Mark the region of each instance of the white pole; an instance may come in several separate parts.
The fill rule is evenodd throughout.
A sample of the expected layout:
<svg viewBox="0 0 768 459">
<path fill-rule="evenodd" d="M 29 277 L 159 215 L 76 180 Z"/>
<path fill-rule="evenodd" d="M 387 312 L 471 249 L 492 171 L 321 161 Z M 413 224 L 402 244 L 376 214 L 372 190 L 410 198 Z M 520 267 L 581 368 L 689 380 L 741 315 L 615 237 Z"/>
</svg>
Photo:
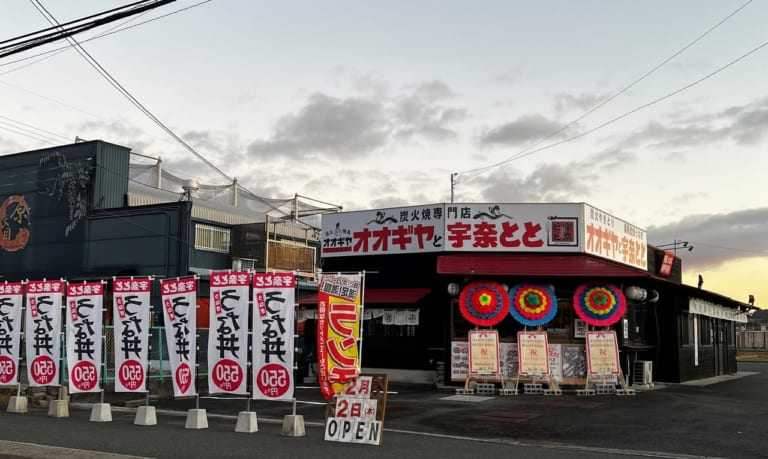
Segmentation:
<svg viewBox="0 0 768 459">
<path fill-rule="evenodd" d="M 362 371 L 362 360 L 363 338 L 364 315 L 365 303 L 364 299 L 365 297 L 365 270 L 361 273 L 361 299 L 359 331 L 358 343 L 359 363 L 360 368 Z"/>
</svg>

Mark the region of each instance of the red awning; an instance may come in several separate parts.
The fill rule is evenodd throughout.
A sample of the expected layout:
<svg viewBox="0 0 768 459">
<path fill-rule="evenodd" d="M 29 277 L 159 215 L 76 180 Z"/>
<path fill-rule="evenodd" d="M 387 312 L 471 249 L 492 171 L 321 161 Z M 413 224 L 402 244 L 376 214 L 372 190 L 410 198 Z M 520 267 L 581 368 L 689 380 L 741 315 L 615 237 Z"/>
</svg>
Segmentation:
<svg viewBox="0 0 768 459">
<path fill-rule="evenodd" d="M 454 254 L 438 256 L 437 269 L 438 274 L 471 275 L 540 276 L 585 277 L 652 277 L 649 272 L 610 261 L 581 254 L 566 255 L 560 254 Z"/>
<path fill-rule="evenodd" d="M 364 302 L 367 304 L 411 304 L 415 303 L 432 291 L 428 288 L 401 288 L 397 289 L 364 289 Z M 298 301 L 301 305 L 317 304 L 319 296 L 315 293 L 306 296 L 300 297 Z"/>
</svg>

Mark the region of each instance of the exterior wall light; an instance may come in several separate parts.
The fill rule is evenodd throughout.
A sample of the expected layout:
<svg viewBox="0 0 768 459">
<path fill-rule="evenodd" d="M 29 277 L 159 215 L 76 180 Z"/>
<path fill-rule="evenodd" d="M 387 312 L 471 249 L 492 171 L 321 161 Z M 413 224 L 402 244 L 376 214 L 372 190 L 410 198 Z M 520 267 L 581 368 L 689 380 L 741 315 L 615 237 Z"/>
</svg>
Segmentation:
<svg viewBox="0 0 768 459">
<path fill-rule="evenodd" d="M 449 295 L 454 296 L 458 295 L 460 290 L 460 285 L 457 283 L 453 282 L 448 284 L 447 289 Z"/>
<path fill-rule="evenodd" d="M 625 288 L 625 294 L 627 298 L 638 301 L 643 301 L 647 298 L 648 294 L 647 290 L 640 287 L 634 286 L 629 286 Z"/>
</svg>

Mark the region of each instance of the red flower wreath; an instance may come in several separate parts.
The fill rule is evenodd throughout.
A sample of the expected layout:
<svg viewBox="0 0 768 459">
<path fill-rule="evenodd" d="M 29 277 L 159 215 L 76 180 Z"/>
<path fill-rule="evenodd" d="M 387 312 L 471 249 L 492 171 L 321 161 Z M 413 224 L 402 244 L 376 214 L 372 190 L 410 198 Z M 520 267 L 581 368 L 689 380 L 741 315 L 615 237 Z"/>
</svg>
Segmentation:
<svg viewBox="0 0 768 459">
<path fill-rule="evenodd" d="M 460 311 L 467 320 L 477 326 L 492 326 L 500 322 L 509 313 L 510 303 L 509 296 L 505 289 L 499 284 L 495 282 L 481 282 L 479 281 L 468 284 L 463 288 L 459 298 Z"/>
<path fill-rule="evenodd" d="M 621 290 L 614 285 L 607 283 L 598 284 L 596 283 L 586 283 L 578 287 L 574 295 L 574 308 L 578 316 L 588 324 L 596 326 L 608 326 L 618 321 L 623 315 L 626 309 L 626 300 Z"/>
</svg>

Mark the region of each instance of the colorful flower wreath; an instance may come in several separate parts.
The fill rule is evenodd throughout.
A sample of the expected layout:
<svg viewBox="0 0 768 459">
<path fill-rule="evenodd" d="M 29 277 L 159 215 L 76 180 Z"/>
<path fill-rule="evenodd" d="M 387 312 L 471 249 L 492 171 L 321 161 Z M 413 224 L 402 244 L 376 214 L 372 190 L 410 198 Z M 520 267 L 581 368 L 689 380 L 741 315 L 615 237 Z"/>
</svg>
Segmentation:
<svg viewBox="0 0 768 459">
<path fill-rule="evenodd" d="M 621 290 L 617 287 L 609 283 L 586 283 L 578 287 L 574 295 L 574 308 L 578 316 L 589 325 L 598 326 L 608 326 L 618 321 L 623 315 L 626 309 L 626 300 Z"/>
<path fill-rule="evenodd" d="M 467 284 L 462 290 L 459 297 L 460 313 L 471 323 L 478 326 L 492 326 L 498 323 L 508 314 L 510 306 L 509 296 L 505 289 L 499 284 L 495 282 L 483 282 L 479 281 Z"/>
<path fill-rule="evenodd" d="M 519 284 L 510 289 L 509 294 L 511 303 L 510 312 L 513 317 L 519 322 L 527 326 L 537 326 L 547 323 L 553 319 L 557 311 L 557 300 L 555 296 L 554 291 L 550 286 L 530 283 L 531 284 Z"/>
</svg>

